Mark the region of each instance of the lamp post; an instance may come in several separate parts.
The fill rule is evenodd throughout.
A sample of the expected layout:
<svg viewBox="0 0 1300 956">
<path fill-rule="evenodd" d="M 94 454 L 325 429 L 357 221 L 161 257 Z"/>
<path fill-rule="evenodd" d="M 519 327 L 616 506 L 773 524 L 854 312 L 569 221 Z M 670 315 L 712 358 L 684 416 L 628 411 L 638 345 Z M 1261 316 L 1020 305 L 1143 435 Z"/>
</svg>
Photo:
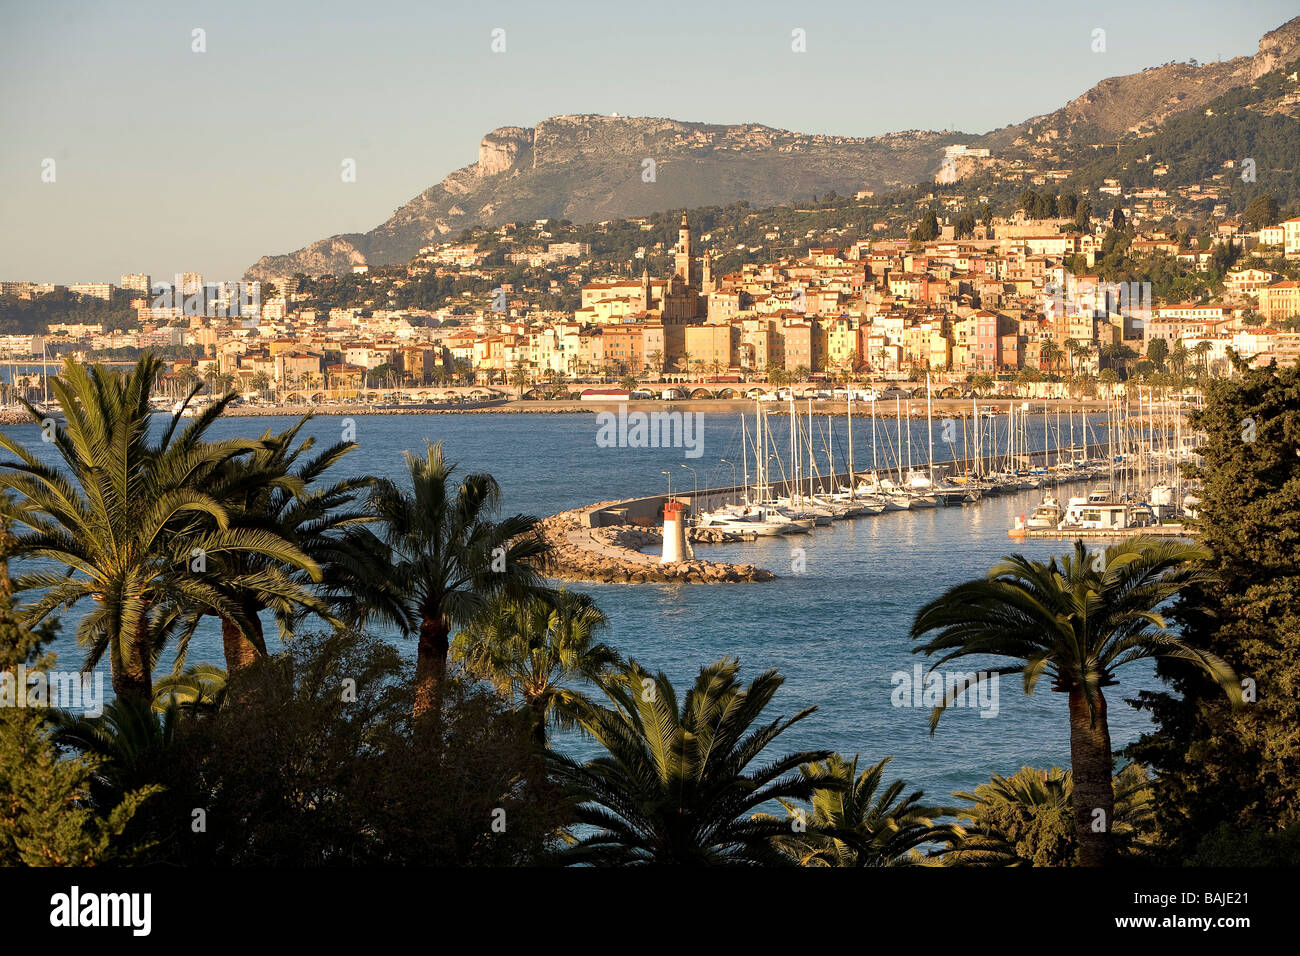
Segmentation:
<svg viewBox="0 0 1300 956">
<path fill-rule="evenodd" d="M 729 460 L 721 457 L 720 462 L 729 464 L 731 468 L 733 476 L 732 495 L 732 503 L 735 504 L 735 499 L 737 487 L 737 478 L 735 464 Z"/>
<path fill-rule="evenodd" d="M 692 472 L 694 479 L 694 490 L 692 498 L 692 506 L 694 506 L 698 493 L 698 476 L 695 470 L 689 466 L 683 463 L 681 467 Z"/>
<path fill-rule="evenodd" d="M 668 494 L 671 499 L 672 494 L 671 487 L 671 482 L 672 474 L 668 471 L 661 471 L 661 474 L 667 476 L 668 480 Z"/>
</svg>

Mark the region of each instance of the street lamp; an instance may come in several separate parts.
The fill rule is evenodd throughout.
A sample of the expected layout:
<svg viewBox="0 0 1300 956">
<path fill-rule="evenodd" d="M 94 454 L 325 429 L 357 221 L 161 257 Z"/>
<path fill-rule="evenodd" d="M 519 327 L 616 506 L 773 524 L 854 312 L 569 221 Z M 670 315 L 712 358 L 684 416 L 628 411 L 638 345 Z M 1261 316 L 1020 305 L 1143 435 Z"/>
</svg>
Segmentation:
<svg viewBox="0 0 1300 956">
<path fill-rule="evenodd" d="M 726 458 L 721 458 L 720 462 L 729 464 L 731 468 L 733 476 L 732 495 L 732 502 L 734 505 L 737 486 L 737 478 L 735 464 Z"/>
<path fill-rule="evenodd" d="M 661 471 L 661 474 L 667 476 L 668 480 L 668 494 L 671 499 L 672 494 L 671 487 L 671 482 L 672 474 L 668 471 Z"/>
<path fill-rule="evenodd" d="M 693 506 L 698 494 L 698 476 L 695 470 L 689 466 L 683 463 L 681 467 L 692 472 L 694 479 L 694 490 L 692 498 L 692 504 Z"/>
</svg>

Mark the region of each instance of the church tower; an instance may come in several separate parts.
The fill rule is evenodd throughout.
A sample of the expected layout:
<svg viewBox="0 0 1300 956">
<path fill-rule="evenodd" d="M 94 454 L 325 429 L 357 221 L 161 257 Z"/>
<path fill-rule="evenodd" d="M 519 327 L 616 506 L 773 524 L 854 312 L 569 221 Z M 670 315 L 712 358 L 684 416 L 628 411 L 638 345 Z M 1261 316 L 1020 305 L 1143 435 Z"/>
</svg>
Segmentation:
<svg viewBox="0 0 1300 956">
<path fill-rule="evenodd" d="M 687 217 L 687 213 L 683 211 L 679 233 L 678 247 L 675 259 L 675 274 L 681 278 L 685 286 L 689 287 L 694 285 L 691 237 L 691 233 Z"/>
<path fill-rule="evenodd" d="M 710 294 L 715 291 L 712 274 L 711 261 L 711 256 L 706 252 L 702 258 L 701 292 L 706 295 Z"/>
<path fill-rule="evenodd" d="M 652 303 L 650 278 L 648 272 L 648 265 L 643 268 L 643 274 L 641 282 L 641 291 L 640 295 L 641 301 L 641 310 L 646 311 L 650 309 Z"/>
</svg>

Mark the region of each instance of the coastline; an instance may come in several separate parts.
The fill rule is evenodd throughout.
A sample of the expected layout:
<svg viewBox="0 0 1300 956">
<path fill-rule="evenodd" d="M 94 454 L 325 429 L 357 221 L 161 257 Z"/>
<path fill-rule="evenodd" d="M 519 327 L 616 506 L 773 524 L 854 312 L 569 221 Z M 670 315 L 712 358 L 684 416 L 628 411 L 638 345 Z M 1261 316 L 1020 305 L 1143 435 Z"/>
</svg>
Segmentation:
<svg viewBox="0 0 1300 956">
<path fill-rule="evenodd" d="M 751 413 L 755 405 L 752 399 L 643 399 L 623 401 L 543 400 L 511 400 L 470 403 L 417 403 L 398 405 L 355 404 L 294 404 L 260 405 L 243 404 L 227 408 L 224 417 L 297 417 L 309 412 L 319 416 L 351 417 L 379 415 L 579 414 L 593 414 L 605 411 L 615 411 L 621 406 L 648 412 L 694 412 L 724 414 Z M 1105 411 L 1108 402 L 1098 399 L 1065 400 L 995 396 L 972 399 L 934 399 L 931 404 L 934 418 L 968 419 L 977 414 L 972 408 L 992 407 L 998 415 L 1003 415 L 1010 404 L 1027 405 L 1035 412 L 1045 407 L 1052 411 Z M 908 404 L 882 399 L 876 403 L 876 418 L 908 417 Z M 844 400 L 814 399 L 811 404 L 814 414 L 847 415 L 848 406 Z M 32 424 L 27 414 L 22 408 L 0 408 L 0 425 Z M 926 400 L 923 395 L 911 400 L 910 418 L 926 419 Z M 854 402 L 854 416 L 870 417 L 872 403 Z M 773 411 L 785 410 L 790 406 L 788 400 L 762 403 Z M 809 400 L 796 398 L 794 407 L 806 415 Z"/>
</svg>

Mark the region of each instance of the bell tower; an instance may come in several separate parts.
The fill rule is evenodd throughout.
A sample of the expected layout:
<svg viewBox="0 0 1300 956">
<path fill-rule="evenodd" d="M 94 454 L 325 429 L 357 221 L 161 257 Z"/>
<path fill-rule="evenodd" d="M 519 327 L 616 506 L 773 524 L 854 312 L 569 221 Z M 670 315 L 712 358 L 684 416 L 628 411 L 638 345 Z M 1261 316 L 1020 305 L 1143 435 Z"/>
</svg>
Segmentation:
<svg viewBox="0 0 1300 956">
<path fill-rule="evenodd" d="M 681 278 L 686 286 L 693 286 L 693 268 L 691 234 L 686 212 L 683 211 L 679 232 L 679 237 L 677 251 L 675 258 L 675 274 Z"/>
</svg>

